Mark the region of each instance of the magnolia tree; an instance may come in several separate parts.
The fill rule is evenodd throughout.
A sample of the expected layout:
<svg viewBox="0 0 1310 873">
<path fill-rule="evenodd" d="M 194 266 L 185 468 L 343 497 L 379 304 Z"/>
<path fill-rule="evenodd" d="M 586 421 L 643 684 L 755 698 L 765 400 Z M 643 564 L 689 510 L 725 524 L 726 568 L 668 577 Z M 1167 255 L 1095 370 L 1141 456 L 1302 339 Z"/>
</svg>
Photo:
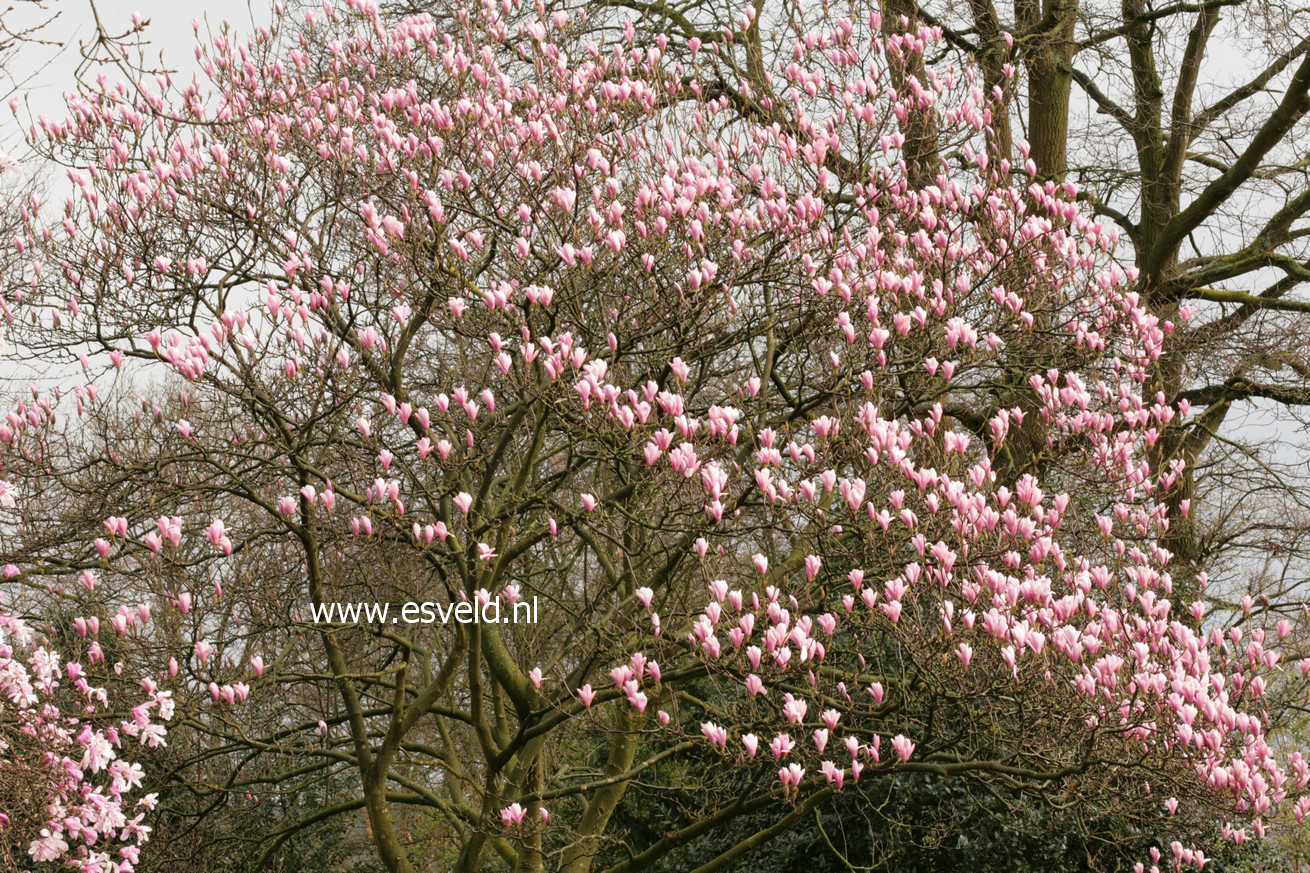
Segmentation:
<svg viewBox="0 0 1310 873">
<path fill-rule="evenodd" d="M 19 617 L 0 613 L 0 732 L 0 779 L 4 784 L 5 812 L 0 814 L 0 852 L 10 870 L 46 862 L 87 871 L 133 871 L 152 828 L 143 823 L 148 810 L 155 807 L 154 793 L 133 801 L 127 796 L 142 785 L 142 767 L 119 756 L 124 746 L 135 741 L 154 748 L 163 744 L 166 731 L 161 722 L 172 716 L 170 694 L 145 681 L 148 699 L 132 708 L 130 720 L 119 722 L 110 714 L 105 690 L 90 685 L 80 662 L 62 662 L 58 653 L 32 642 L 32 631 Z M 76 702 L 70 706 L 59 698 L 67 696 Z"/>
<path fill-rule="evenodd" d="M 73 369 L 60 391 L 32 389 L 0 428 L 4 474 L 31 499 L 8 547 L 13 598 L 71 619 L 94 651 L 111 650 L 110 687 L 147 675 L 154 707 L 179 707 L 159 826 L 226 814 L 245 824 L 226 841 L 248 867 L 265 864 L 304 831 L 339 816 L 361 818 L 385 869 L 637 870 L 679 863 L 684 848 L 714 847 L 701 870 L 723 870 L 843 798 L 922 773 L 990 790 L 1030 792 L 1132 824 L 1106 863 L 1181 868 L 1306 813 L 1307 763 L 1273 714 L 1305 692 L 1278 646 L 1295 628 L 1208 623 L 1204 575 L 1173 579 L 1163 541 L 1183 467 L 1152 468 L 1150 448 L 1188 418 L 1151 389 L 1172 325 L 1146 313 L 1112 256 L 1115 238 L 1078 211 L 1074 192 L 989 158 L 994 93 L 969 69 L 937 69 L 925 59 L 939 39 L 851 3 L 796 10 L 789 53 L 764 59 L 794 124 L 755 104 L 748 77 L 701 76 L 732 31 L 672 62 L 624 30 L 590 35 L 581 15 L 495 2 L 452 6 L 445 17 L 390 19 L 355 1 L 275 21 L 243 44 L 224 32 L 198 41 L 202 82 L 102 79 L 31 130 L 31 141 L 66 169 L 71 192 L 59 215 L 31 200 L 14 245 L 27 256 L 4 301 L 10 339 L 26 358 Z M 659 810 L 660 832 L 623 829 L 622 805 Z M 928 129 L 943 143 L 929 169 L 905 152 Z M 387 604 L 389 612 L 340 613 L 354 604 Z"/>
<path fill-rule="evenodd" d="M 63 658 L 17 614 L 0 610 L 0 820 L 0 860 L 11 870 L 68 866 L 91 873 L 127 873 L 134 870 L 151 830 L 143 821 L 156 802 L 154 793 L 134 799 L 129 796 L 142 786 L 143 767 L 122 756 L 130 749 L 163 747 L 173 709 L 171 694 L 145 678 L 136 696 L 146 698 L 132 708 L 126 718 L 111 707 L 106 690 L 90 683 L 88 667 L 103 659 L 103 652 L 94 641 L 83 650 L 89 663 Z M 10 510 L 16 504 L 10 483 L 0 481 L 0 505 Z M 3 574 L 11 579 L 19 570 L 7 564 Z M 78 618 L 79 627 L 86 628 L 86 619 Z M 138 618 L 148 621 L 148 608 Z"/>
</svg>

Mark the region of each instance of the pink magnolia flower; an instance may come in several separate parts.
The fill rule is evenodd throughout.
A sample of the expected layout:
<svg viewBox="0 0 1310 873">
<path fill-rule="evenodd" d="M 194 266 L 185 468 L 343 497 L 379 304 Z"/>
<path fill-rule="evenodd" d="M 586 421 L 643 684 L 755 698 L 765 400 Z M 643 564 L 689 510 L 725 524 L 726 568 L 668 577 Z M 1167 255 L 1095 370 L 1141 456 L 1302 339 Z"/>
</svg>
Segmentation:
<svg viewBox="0 0 1310 873">
<path fill-rule="evenodd" d="M 822 564 L 821 558 L 816 555 L 808 555 L 805 559 L 805 571 L 807 581 L 814 581 L 818 574 Z"/>
<path fill-rule="evenodd" d="M 53 832 L 48 828 L 43 828 L 38 839 L 32 841 L 28 851 L 33 860 L 39 863 L 54 861 L 63 856 L 69 849 L 69 845 L 62 837 L 60 832 Z"/>
<path fill-rule="evenodd" d="M 908 761 L 915 749 L 915 744 L 904 735 L 898 734 L 893 738 L 892 743 L 894 749 L 898 757 L 903 761 Z"/>
<path fill-rule="evenodd" d="M 789 735 L 784 733 L 776 734 L 770 745 L 770 750 L 775 760 L 786 756 L 794 749 L 795 745 Z"/>
<path fill-rule="evenodd" d="M 516 802 L 500 810 L 500 814 L 503 825 L 507 828 L 518 826 L 522 823 L 524 817 L 525 811 L 519 803 Z"/>
<path fill-rule="evenodd" d="M 704 722 L 701 727 L 702 732 L 706 738 L 713 745 L 722 749 L 726 747 L 727 737 L 727 733 L 726 729 L 711 722 Z"/>
</svg>

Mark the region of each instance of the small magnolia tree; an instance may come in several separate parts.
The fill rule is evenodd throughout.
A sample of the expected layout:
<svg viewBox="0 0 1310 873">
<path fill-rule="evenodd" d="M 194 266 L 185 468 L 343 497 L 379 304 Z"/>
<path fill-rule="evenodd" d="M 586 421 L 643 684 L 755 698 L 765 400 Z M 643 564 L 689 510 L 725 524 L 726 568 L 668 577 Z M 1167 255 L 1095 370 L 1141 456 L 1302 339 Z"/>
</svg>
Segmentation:
<svg viewBox="0 0 1310 873">
<path fill-rule="evenodd" d="M 441 18 L 384 19 L 367 2 L 281 17 L 246 44 L 220 33 L 196 48 L 207 83 L 102 82 L 69 103 L 70 117 L 34 124 L 31 139 L 64 165 L 74 193 L 52 227 L 35 199 L 23 210 L 26 274 L 6 303 L 12 340 L 30 357 L 79 365 L 85 379 L 65 394 L 32 392 L 0 428 L 6 474 L 34 496 L 12 550 L 24 599 L 114 619 L 89 630 L 132 675 L 152 675 L 186 715 L 166 805 L 176 813 L 240 809 L 265 828 L 241 849 L 261 864 L 307 827 L 362 810 L 383 866 L 419 870 L 421 856 L 461 870 L 645 870 L 699 839 L 723 848 L 702 870 L 725 869 L 841 794 L 905 773 L 1062 794 L 1066 802 L 1132 822 L 1128 863 L 1200 867 L 1212 845 L 1305 813 L 1306 760 L 1276 737 L 1278 705 L 1303 695 L 1275 648 L 1292 626 L 1208 628 L 1203 577 L 1174 579 L 1162 540 L 1181 467 L 1151 468 L 1149 449 L 1189 411 L 1167 406 L 1149 388 L 1171 326 L 1146 313 L 1110 255 L 1115 238 L 1079 213 L 1072 188 L 1025 183 L 1034 170 L 988 159 L 993 100 L 969 70 L 934 70 L 923 58 L 939 36 L 833 3 L 763 24 L 746 8 L 739 27 L 778 26 L 795 34 L 789 55 L 755 58 L 790 104 L 786 124 L 740 80 L 701 76 L 696 57 L 720 53 L 733 31 L 689 38 L 690 64 L 635 45 L 636 22 L 596 42 L 576 14 L 508 2 L 452 5 Z M 644 842 L 612 827 L 616 808 L 672 772 L 684 779 L 666 831 Z M 403 602 L 469 603 L 482 616 L 498 597 L 505 619 L 517 601 L 535 604 L 536 625 L 410 621 Z M 322 622 L 323 607 L 374 600 L 394 608 L 363 623 Z M 945 143 L 926 166 L 905 140 L 929 129 Z M 277 798 L 320 796 L 320 809 L 279 820 Z M 733 822 L 761 814 L 770 824 L 742 835 Z"/>
<path fill-rule="evenodd" d="M 142 683 L 149 698 L 132 708 L 128 721 L 113 716 L 105 689 L 91 685 L 81 662 L 63 661 L 58 653 L 36 642 L 29 626 L 16 615 L 0 612 L 0 781 L 4 812 L 0 814 L 0 854 L 9 869 L 29 869 L 31 864 L 74 867 L 84 871 L 127 873 L 134 870 L 152 828 L 143 823 L 148 810 L 155 808 L 156 795 L 150 793 L 133 802 L 128 795 L 142 786 L 143 768 L 119 755 L 126 745 L 162 746 L 173 707 L 169 692 L 159 690 L 148 680 Z"/>
</svg>

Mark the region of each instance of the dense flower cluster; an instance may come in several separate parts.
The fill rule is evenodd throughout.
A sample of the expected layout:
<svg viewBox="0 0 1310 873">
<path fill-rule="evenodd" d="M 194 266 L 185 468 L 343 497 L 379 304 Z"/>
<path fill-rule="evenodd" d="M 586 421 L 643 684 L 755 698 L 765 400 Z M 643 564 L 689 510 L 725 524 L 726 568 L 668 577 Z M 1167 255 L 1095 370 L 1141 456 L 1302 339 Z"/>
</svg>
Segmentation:
<svg viewBox="0 0 1310 873">
<path fill-rule="evenodd" d="M 142 683 L 148 699 L 132 708 L 130 721 L 114 722 L 105 690 L 92 685 L 81 663 L 62 660 L 59 653 L 34 641 L 33 631 L 21 618 L 5 612 L 0 615 L 0 784 L 4 785 L 6 813 L 0 821 L 0 847 L 10 847 L 14 839 L 30 841 L 23 847 L 32 862 L 68 863 L 87 873 L 126 873 L 134 869 L 151 829 L 142 822 L 156 801 L 153 793 L 133 801 L 130 795 L 142 786 L 143 768 L 121 755 L 125 745 L 136 744 L 151 748 L 163 745 L 174 706 L 168 691 L 159 691 L 149 679 Z"/>
</svg>

